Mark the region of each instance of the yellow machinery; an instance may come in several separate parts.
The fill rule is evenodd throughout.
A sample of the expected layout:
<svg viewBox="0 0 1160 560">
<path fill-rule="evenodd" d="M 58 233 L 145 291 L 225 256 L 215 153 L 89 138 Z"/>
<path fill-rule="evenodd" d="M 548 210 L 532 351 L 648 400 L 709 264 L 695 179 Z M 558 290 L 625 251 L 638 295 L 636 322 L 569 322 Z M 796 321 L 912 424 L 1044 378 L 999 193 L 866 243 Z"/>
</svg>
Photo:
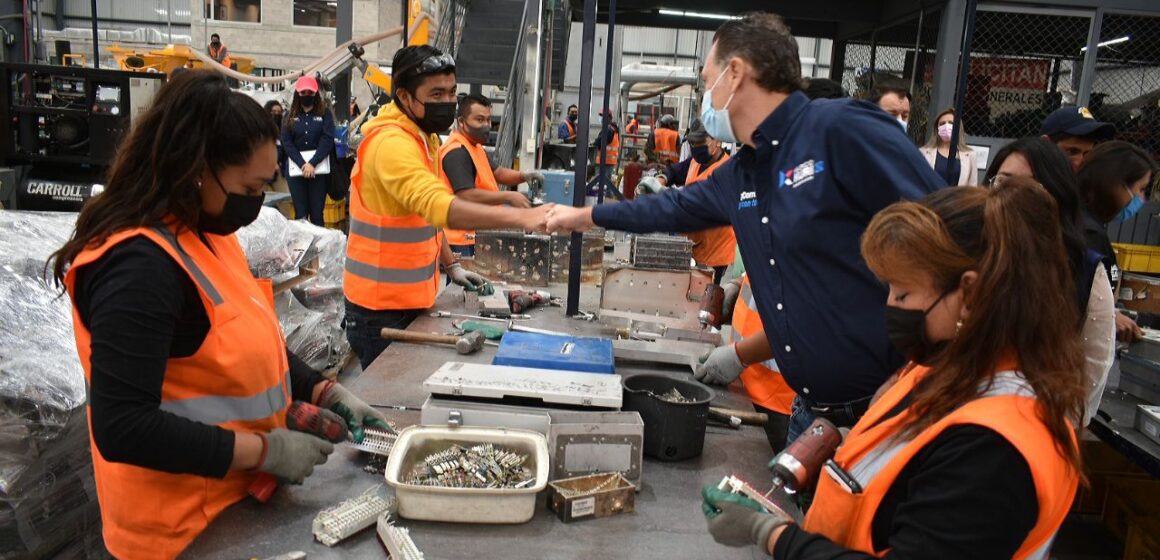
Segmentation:
<svg viewBox="0 0 1160 560">
<path fill-rule="evenodd" d="M 156 72 L 170 74 L 174 70 L 184 67 L 191 68 L 203 68 L 207 65 L 194 54 L 189 46 L 171 44 L 162 49 L 143 52 L 139 50 L 120 47 L 116 45 L 109 48 L 120 69 L 128 71 L 143 72 Z M 231 54 L 229 59 L 238 65 L 236 70 L 243 74 L 250 74 L 254 68 L 254 59 Z"/>
</svg>

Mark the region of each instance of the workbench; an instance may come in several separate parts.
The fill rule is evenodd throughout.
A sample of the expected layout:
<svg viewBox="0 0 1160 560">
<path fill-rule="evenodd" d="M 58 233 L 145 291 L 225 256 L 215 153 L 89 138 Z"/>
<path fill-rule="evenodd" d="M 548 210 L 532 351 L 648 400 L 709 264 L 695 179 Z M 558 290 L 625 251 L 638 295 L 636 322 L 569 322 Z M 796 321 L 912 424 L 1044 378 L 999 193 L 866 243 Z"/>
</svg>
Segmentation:
<svg viewBox="0 0 1160 560">
<path fill-rule="evenodd" d="M 1151 404 L 1113 387 L 1105 390 L 1098 412 L 1091 420 L 1089 427 L 1093 434 L 1109 444 L 1132 461 L 1155 477 L 1160 477 L 1160 446 L 1135 428 L 1136 406 L 1140 404 Z"/>
<path fill-rule="evenodd" d="M 701 509 L 700 489 L 732 473 L 761 488 L 771 480 L 766 465 L 773 455 L 762 428 L 745 425 L 737 430 L 709 423 L 702 456 L 687 461 L 668 463 L 645 458 L 642 487 L 636 496 L 635 512 L 565 524 L 546 507 L 546 491 L 538 494 L 535 518 L 521 525 L 474 525 L 400 520 L 427 559 L 527 559 L 708 558 L 721 559 L 766 557 L 754 547 L 732 548 L 716 544 L 708 533 Z M 225 511 L 186 551 L 185 558 L 262 558 L 298 549 L 313 559 L 387 557 L 372 527 L 329 549 L 312 539 L 311 522 L 318 512 L 383 482 L 383 494 L 391 492 L 383 477 L 362 471 L 366 458 L 348 445 L 342 445 L 301 486 L 282 487 L 267 505 L 247 499 Z M 342 383 L 370 404 L 409 407 L 417 410 L 382 409 L 387 416 L 403 427 L 419 422 L 419 408 L 427 396 L 421 383 L 446 361 L 489 363 L 496 349 L 489 346 L 472 355 L 460 356 L 453 348 L 394 342 L 366 371 L 347 375 Z M 531 310 L 532 320 L 520 322 L 533 327 L 593 336 L 601 335 L 601 323 L 564 317 L 562 308 L 542 307 Z M 689 379 L 689 368 L 617 363 L 617 374 L 625 377 L 643 373 L 661 373 Z M 747 396 L 714 386 L 714 406 L 753 410 Z M 442 292 L 433 309 L 464 313 L 463 294 L 457 286 Z M 408 330 L 443 333 L 451 331 L 451 320 L 421 315 Z M 598 287 L 582 286 L 581 309 L 595 312 L 599 296 Z M 564 294 L 563 285 L 549 288 L 554 293 Z"/>
</svg>

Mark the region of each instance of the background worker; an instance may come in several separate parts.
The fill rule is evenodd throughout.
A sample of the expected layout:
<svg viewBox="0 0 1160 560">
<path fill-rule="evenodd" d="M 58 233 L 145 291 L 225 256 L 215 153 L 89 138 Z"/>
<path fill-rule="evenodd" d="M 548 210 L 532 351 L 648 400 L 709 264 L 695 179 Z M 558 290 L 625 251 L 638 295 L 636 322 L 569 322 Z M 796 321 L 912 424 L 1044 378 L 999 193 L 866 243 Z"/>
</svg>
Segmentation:
<svg viewBox="0 0 1160 560">
<path fill-rule="evenodd" d="M 860 101 L 838 100 L 812 104 L 799 90 L 801 73 L 797 43 L 779 16 L 771 14 L 751 14 L 720 26 L 702 72 L 705 88 L 701 120 L 708 134 L 721 141 L 745 144 L 730 162 L 720 167 L 698 187 L 667 191 L 630 202 L 586 208 L 556 207 L 549 211 L 550 231 L 581 231 L 596 225 L 633 232 L 692 231 L 732 224 L 745 262 L 765 332 L 751 337 L 735 347 L 741 363 L 752 364 L 775 358 L 786 381 L 797 392 L 788 438 L 792 441 L 817 415 L 849 427 L 862 415 L 876 389 L 904 363 L 883 331 L 866 326 L 885 324 L 885 290 L 862 261 L 858 248 L 863 230 L 877 211 L 901 199 L 916 199 L 941 187 L 941 182 L 908 139 L 882 110 Z"/>
<path fill-rule="evenodd" d="M 908 132 L 908 124 L 911 108 L 912 96 L 908 89 L 891 81 L 878 85 L 877 83 L 870 93 L 868 101 L 878 106 L 894 118 L 902 128 L 904 132 Z"/>
<path fill-rule="evenodd" d="M 1078 171 L 1084 158 L 1098 143 L 1112 139 L 1115 134 L 1115 125 L 1095 120 L 1092 114 L 1087 107 L 1063 106 L 1051 113 L 1041 124 L 1040 133 L 1043 137 L 1054 143 L 1064 152 L 1071 164 L 1073 171 Z"/>
<path fill-rule="evenodd" d="M 578 109 L 576 105 L 570 105 L 567 110 L 565 119 L 560 125 L 558 131 L 558 137 L 563 143 L 572 144 L 576 143 L 576 124 L 578 120 Z"/>
<path fill-rule="evenodd" d="M 228 49 L 221 41 L 219 34 L 213 33 L 210 37 L 210 42 L 207 48 L 207 54 L 216 62 L 228 68 L 232 68 L 232 61 L 229 55 Z"/>
<path fill-rule="evenodd" d="M 393 101 L 361 127 L 363 138 L 351 177 L 350 210 L 351 221 L 344 277 L 346 304 L 345 326 L 348 338 L 364 369 L 390 344 L 378 335 L 382 327 L 404 328 L 422 311 L 433 305 L 440 286 L 439 267 L 456 283 L 469 290 L 485 286 L 486 279 L 462 269 L 437 228 L 512 228 L 541 231 L 545 228 L 545 215 L 550 205 L 527 209 L 483 205 L 454 196 L 440 178 L 437 135 L 449 129 L 456 117 L 456 88 L 454 59 L 432 46 L 408 46 L 396 52 L 393 61 Z"/>
<path fill-rule="evenodd" d="M 604 152 L 603 166 L 601 162 L 598 152 L 593 161 L 598 167 L 597 172 L 599 176 L 611 181 L 618 165 L 620 148 L 620 140 L 619 127 L 616 123 L 610 109 L 606 108 L 602 115 L 602 123 L 605 116 L 608 120 L 608 124 L 597 137 L 593 144 L 598 151 L 603 148 Z"/>
<path fill-rule="evenodd" d="M 635 134 L 639 133 L 639 129 L 640 125 L 635 114 L 628 114 L 628 121 L 626 125 L 625 132 L 628 134 Z"/>
<path fill-rule="evenodd" d="M 280 143 L 288 161 L 287 180 L 294 206 L 296 219 L 308 219 L 313 225 L 324 226 L 324 212 L 331 161 L 330 157 L 334 147 L 334 117 L 321 93 L 316 78 L 303 76 L 296 80 L 294 97 L 288 114 L 282 127 Z"/>
<path fill-rule="evenodd" d="M 714 269 L 714 283 L 720 284 L 726 270 L 734 261 L 736 250 L 736 239 L 731 224 L 688 233 L 686 235 L 693 243 L 693 259 L 699 265 Z M 700 129 L 690 133 L 691 156 L 685 183 L 690 188 L 705 188 L 700 182 L 730 160 L 730 156 L 724 152 L 719 141 Z"/>
<path fill-rule="evenodd" d="M 714 540 L 734 547 L 755 544 L 778 559 L 891 557 L 904 558 L 1044 558 L 1072 503 L 1082 470 L 1073 423 L 1083 404 L 1082 354 L 1066 256 L 1053 199 L 1031 179 L 1020 177 L 1001 189 L 950 188 L 928 197 L 923 203 L 899 202 L 877 215 L 867 229 L 862 251 L 871 268 L 889 285 L 887 325 L 892 340 L 912 361 L 848 435 L 819 480 L 816 497 L 801 527 L 784 516 L 759 512 L 754 501 L 706 486 L 703 507 Z M 861 487 L 853 490 L 838 485 L 840 468 Z M 1026 280 L 1041 276 L 1060 280 L 1056 290 Z"/>
<path fill-rule="evenodd" d="M 936 119 L 935 133 L 920 151 L 938 175 L 943 178 L 948 186 L 965 185 L 978 186 L 978 163 L 975 151 L 965 143 L 966 132 L 960 126 L 959 135 L 956 141 L 951 141 L 955 119 L 955 113 L 953 107 L 942 111 Z M 952 143 L 957 153 L 957 157 L 951 158 Z"/>
<path fill-rule="evenodd" d="M 472 202 L 495 206 L 506 204 L 518 208 L 530 208 L 530 201 L 524 194 L 514 191 L 499 191 L 499 184 L 516 185 L 522 182 L 536 183 L 543 180 L 543 174 L 536 170 L 521 172 L 496 165 L 489 157 L 484 148 L 491 132 L 491 104 L 488 99 L 475 95 L 467 95 L 459 99 L 457 127 L 439 151 L 441 166 L 441 176 L 457 197 Z M 474 256 L 475 238 L 473 230 L 458 230 L 445 228 L 444 233 L 452 251 L 461 256 Z"/>
<path fill-rule="evenodd" d="M 663 115 L 659 120 L 657 127 L 650 133 L 646 143 L 646 154 L 650 154 L 651 158 L 665 165 L 672 165 L 678 161 L 680 140 L 677 129 L 678 125 L 676 119 L 671 115 Z"/>
<path fill-rule="evenodd" d="M 64 284 L 72 301 L 77 348 L 86 377 L 92 456 L 105 545 L 115 558 L 175 558 L 226 508 L 243 499 L 259 471 L 299 484 L 334 450 L 332 444 L 310 434 L 287 430 L 286 409 L 292 400 L 311 402 L 343 414 L 356 440 L 361 440 L 363 425 L 388 427 L 383 417 L 341 386 L 328 381 L 287 350 L 274 309 L 271 291 L 254 280 L 234 232 L 258 218 L 266 185 L 276 173 L 276 128 L 262 107 L 242 93 L 232 92 L 217 72 L 193 70 L 173 78 L 160 89 L 148 110 L 138 118 L 117 152 L 103 194 L 86 205 L 78 217 L 74 235 L 51 259 L 56 280 Z"/>
</svg>

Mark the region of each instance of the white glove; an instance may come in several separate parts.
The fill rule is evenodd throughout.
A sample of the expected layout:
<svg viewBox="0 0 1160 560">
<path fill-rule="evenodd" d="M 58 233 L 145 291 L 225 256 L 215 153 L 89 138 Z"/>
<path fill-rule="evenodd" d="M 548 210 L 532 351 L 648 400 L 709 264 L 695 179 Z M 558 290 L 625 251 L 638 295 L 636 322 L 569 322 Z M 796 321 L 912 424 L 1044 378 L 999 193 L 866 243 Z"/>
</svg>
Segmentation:
<svg viewBox="0 0 1160 560">
<path fill-rule="evenodd" d="M 723 322 L 731 322 L 736 303 L 741 290 L 740 279 L 727 282 L 723 287 L 724 294 L 722 308 Z"/>
<path fill-rule="evenodd" d="M 727 385 L 737 379 L 745 368 L 736 352 L 734 344 L 718 347 L 702 356 L 699 364 L 694 375 L 694 379 L 707 384 Z"/>
<path fill-rule="evenodd" d="M 530 170 L 522 173 L 522 179 L 531 187 L 537 187 L 541 186 L 545 178 L 541 170 Z"/>
<path fill-rule="evenodd" d="M 469 271 L 465 269 L 458 263 L 453 263 L 445 268 L 445 272 L 453 283 L 462 287 L 468 291 L 474 291 L 490 287 L 489 281 L 484 277 L 474 272 Z M 490 293 L 486 293 L 483 295 L 490 295 Z"/>
</svg>

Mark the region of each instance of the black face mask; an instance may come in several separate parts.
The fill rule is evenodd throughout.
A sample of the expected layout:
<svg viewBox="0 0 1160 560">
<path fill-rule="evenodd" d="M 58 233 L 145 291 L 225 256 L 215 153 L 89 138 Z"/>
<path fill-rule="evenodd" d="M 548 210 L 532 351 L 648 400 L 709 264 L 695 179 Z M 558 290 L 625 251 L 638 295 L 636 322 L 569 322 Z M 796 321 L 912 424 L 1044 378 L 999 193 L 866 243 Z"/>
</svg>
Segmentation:
<svg viewBox="0 0 1160 560">
<path fill-rule="evenodd" d="M 904 309 L 888 305 L 885 310 L 886 325 L 888 336 L 895 347 L 901 354 L 909 360 L 922 365 L 928 365 L 949 345 L 949 341 L 943 341 L 933 342 L 928 339 L 926 333 L 926 318 L 929 313 L 949 292 L 942 295 L 930 306 L 925 311 L 921 310 Z"/>
<path fill-rule="evenodd" d="M 480 144 L 484 144 L 488 141 L 492 128 L 490 124 L 485 125 L 478 127 L 470 127 L 465 124 L 462 127 L 463 133 Z"/>
<path fill-rule="evenodd" d="M 277 127 L 281 128 L 281 127 L 283 120 L 283 115 L 279 113 L 280 114 L 271 114 L 273 121 Z"/>
<path fill-rule="evenodd" d="M 439 134 L 447 131 L 456 120 L 457 102 L 452 101 L 450 102 L 423 102 L 424 110 L 424 116 L 421 118 L 416 118 L 413 113 L 409 115 L 424 133 L 429 134 Z M 409 102 L 407 102 L 407 112 L 410 113 Z"/>
<path fill-rule="evenodd" d="M 203 209 L 200 214 L 198 227 L 201 232 L 218 235 L 229 235 L 241 228 L 254 222 L 260 213 L 264 200 L 264 193 L 257 195 L 244 195 L 232 193 L 227 191 L 215 174 L 213 174 L 221 190 L 226 196 L 226 202 L 220 215 L 216 216 L 208 215 Z"/>
<path fill-rule="evenodd" d="M 703 166 L 708 164 L 712 161 L 712 157 L 707 146 L 695 146 L 691 148 L 691 156 L 698 164 Z"/>
<path fill-rule="evenodd" d="M 578 114 L 569 114 L 567 119 L 571 122 L 575 123 L 578 119 Z"/>
<path fill-rule="evenodd" d="M 309 112 L 314 106 L 316 102 L 316 96 L 314 95 L 309 96 L 299 95 L 299 101 L 300 105 L 304 110 Z"/>
</svg>

